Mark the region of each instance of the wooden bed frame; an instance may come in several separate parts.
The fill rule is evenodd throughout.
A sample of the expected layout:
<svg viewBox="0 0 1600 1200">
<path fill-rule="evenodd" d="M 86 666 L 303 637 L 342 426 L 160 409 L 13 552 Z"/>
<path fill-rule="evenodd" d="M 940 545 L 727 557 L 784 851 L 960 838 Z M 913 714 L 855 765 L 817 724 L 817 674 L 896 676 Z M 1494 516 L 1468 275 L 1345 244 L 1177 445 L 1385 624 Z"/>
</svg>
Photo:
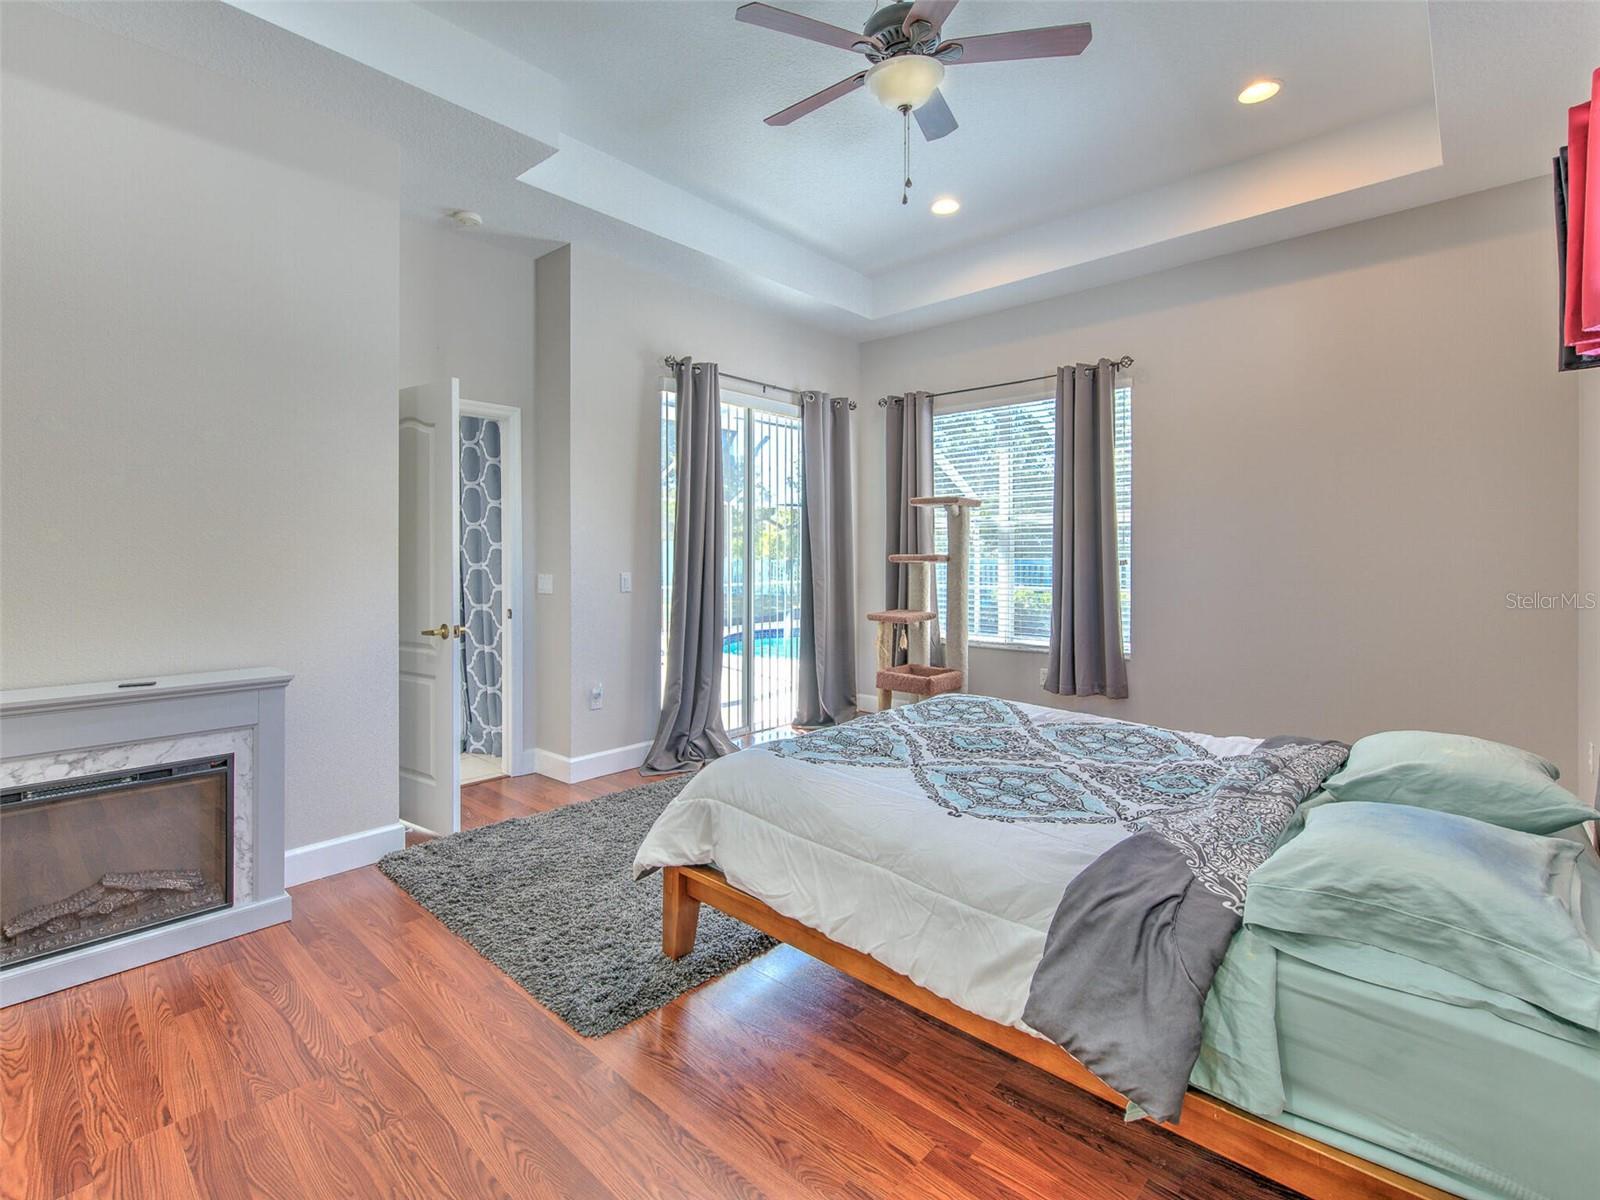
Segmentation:
<svg viewBox="0 0 1600 1200">
<path fill-rule="evenodd" d="M 680 958 L 693 949 L 701 904 L 708 904 L 971 1036 L 1121 1108 L 1127 1101 L 1079 1062 L 1053 1043 L 971 1013 L 923 988 L 869 956 L 833 941 L 729 884 L 719 871 L 705 867 L 668 867 L 663 870 L 663 951 L 669 958 Z M 1266 1178 L 1321 1200 L 1451 1200 L 1452 1194 L 1250 1114 L 1210 1096 L 1190 1090 L 1180 1122 L 1162 1127 Z"/>
</svg>

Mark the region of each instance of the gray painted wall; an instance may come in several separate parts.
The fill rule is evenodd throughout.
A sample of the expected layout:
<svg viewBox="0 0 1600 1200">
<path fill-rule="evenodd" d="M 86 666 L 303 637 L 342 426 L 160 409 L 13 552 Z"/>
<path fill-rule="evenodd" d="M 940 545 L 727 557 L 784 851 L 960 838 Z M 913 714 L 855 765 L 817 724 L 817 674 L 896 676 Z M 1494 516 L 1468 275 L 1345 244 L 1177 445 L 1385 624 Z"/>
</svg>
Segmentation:
<svg viewBox="0 0 1600 1200">
<path fill-rule="evenodd" d="M 537 394 L 534 547 L 535 572 L 551 575 L 554 590 L 549 595 L 532 595 L 534 626 L 536 747 L 557 755 L 570 756 L 572 744 L 572 613 L 571 604 L 572 546 L 571 453 L 571 282 L 573 250 L 569 245 L 544 256 L 536 264 L 536 340 Z"/>
<path fill-rule="evenodd" d="M 539 260 L 540 430 L 551 429 L 551 440 L 541 445 L 541 531 L 556 544 L 540 569 L 557 573 L 555 596 L 540 597 L 539 616 L 555 638 L 566 625 L 566 645 L 539 644 L 553 662 L 570 655 L 565 697 L 540 693 L 551 722 L 540 719 L 541 748 L 576 758 L 645 742 L 652 738 L 659 710 L 659 386 L 668 352 L 717 361 L 728 371 L 788 386 L 817 388 L 841 395 L 855 395 L 859 352 L 856 342 L 797 325 L 792 320 L 702 289 L 688 288 L 586 246 L 573 246 Z M 601 682 L 607 698 L 601 711 L 589 710 L 589 688 Z M 632 572 L 633 593 L 619 592 L 619 574 Z M 565 699 L 568 726 L 559 727 L 560 700 Z M 565 350 L 567 363 L 551 361 Z"/>
<path fill-rule="evenodd" d="M 464 232 L 442 222 L 402 218 L 399 227 L 399 374 L 402 387 L 458 377 L 464 399 L 515 407 L 522 411 L 523 523 L 526 545 L 522 560 L 524 612 L 532 616 L 535 586 L 533 546 L 537 538 L 534 475 L 536 470 L 535 353 L 535 259 L 526 249 L 508 239 Z M 529 704 L 516 717 L 518 729 L 509 732 L 522 752 L 532 752 L 537 705 Z M 525 631 L 523 673 L 535 670 L 534 638 Z M 540 683 L 536 671 L 531 681 L 536 691 Z"/>
<path fill-rule="evenodd" d="M 1523 744 L 1557 759 L 1572 780 L 1600 732 L 1600 613 L 1510 611 L 1505 592 L 1600 590 L 1600 374 L 1558 377 L 1550 369 L 1549 213 L 1543 182 L 1519 185 L 1090 292 L 859 347 L 705 290 L 688 289 L 583 246 L 530 260 L 504 244 L 396 217 L 396 154 L 379 140 L 35 6 L 3 5 L 3 302 L 0 685 L 18 686 L 266 662 L 289 668 L 289 844 L 302 844 L 387 823 L 396 815 L 394 395 L 398 385 L 459 374 L 468 397 L 524 406 L 528 552 L 524 560 L 536 697 L 521 744 L 575 757 L 646 741 L 656 721 L 657 387 L 664 352 L 716 358 L 733 371 L 858 397 L 862 609 L 881 598 L 881 392 L 913 386 L 949 387 L 1049 369 L 1064 359 L 1127 351 L 1136 355 L 1135 698 L 1087 706 L 1163 723 L 1222 731 L 1294 728 L 1351 737 L 1385 725 L 1452 727 Z M 974 650 L 978 689 L 1038 700 L 1037 654 Z M 587 709 L 591 683 L 606 685 L 606 708 Z M 553 596 L 533 592 L 539 570 L 555 576 Z M 870 645 L 862 628 L 863 691 L 870 686 Z"/>
<path fill-rule="evenodd" d="M 862 357 L 863 398 L 914 387 L 937 390 L 1050 371 L 1063 360 L 1134 354 L 1134 650 L 1129 701 L 1082 701 L 1090 710 L 1214 733 L 1304 732 L 1351 738 L 1385 727 L 1455 729 L 1528 747 L 1574 773 L 1578 614 L 1508 610 L 1506 592 L 1570 592 L 1577 584 L 1577 380 L 1553 371 L 1549 184 L 1541 179 L 982 318 L 867 344 Z M 882 420 L 874 405 L 862 427 L 859 483 L 862 611 L 882 596 Z M 1037 653 L 973 648 L 975 689 L 1043 703 Z M 863 628 L 861 691 L 871 686 L 871 645 Z"/>
<path fill-rule="evenodd" d="M 37 5 L 1 5 L 0 253 L 4 262 L 0 431 L 1 685 L 19 687 L 262 665 L 294 671 L 287 695 L 287 844 L 297 846 L 394 822 L 397 808 L 396 535 L 397 156 L 390 145 Z"/>
</svg>

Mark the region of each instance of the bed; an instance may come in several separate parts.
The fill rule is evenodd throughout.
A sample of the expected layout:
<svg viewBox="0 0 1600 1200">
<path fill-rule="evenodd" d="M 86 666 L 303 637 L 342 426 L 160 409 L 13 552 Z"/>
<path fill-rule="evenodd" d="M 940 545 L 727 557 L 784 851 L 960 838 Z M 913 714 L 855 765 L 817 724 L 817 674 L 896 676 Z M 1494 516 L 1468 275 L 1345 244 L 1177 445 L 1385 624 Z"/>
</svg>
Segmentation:
<svg viewBox="0 0 1600 1200">
<path fill-rule="evenodd" d="M 1136 831 L 1266 755 L 1270 740 L 1185 733 L 983 697 L 949 696 L 742 752 L 705 768 L 666 810 L 638 851 L 635 874 L 663 870 L 665 952 L 676 958 L 692 949 L 697 909 L 706 902 L 942 1020 L 1116 1104 L 1133 1093 L 1104 1081 L 1117 1076 L 1087 1054 L 1088 1067 L 1030 1024 L 1030 989 L 1057 936 L 1063 890 L 1124 849 Z M 1445 1133 L 1408 1141 L 1399 1116 L 1369 1101 L 1379 1081 L 1350 1054 L 1341 1073 L 1321 1069 L 1337 1052 L 1317 1032 L 1338 1027 L 1341 1041 L 1395 1027 L 1394 1006 L 1453 1046 L 1468 1036 L 1526 1058 L 1529 1046 L 1547 1046 L 1551 1072 L 1529 1079 L 1571 1101 L 1600 1100 L 1600 1046 L 1575 1044 L 1481 1008 L 1449 1003 L 1407 982 L 1307 947 L 1232 935 L 1205 1010 L 1204 1043 L 1174 1132 L 1311 1196 L 1419 1197 L 1516 1195 L 1566 1200 L 1564 1165 L 1537 1174 L 1541 1189 L 1495 1190 L 1497 1164 L 1451 1160 L 1474 1117 L 1442 1111 Z M 1252 1006 L 1271 1034 L 1254 1046 L 1237 1036 L 1237 1019 Z M 1513 1139 L 1512 1170 L 1525 1170 L 1528 1139 Z M 1266 1102 L 1252 1080 L 1282 1087 L 1280 1103 Z M 1446 1022 L 1470 1011 L 1476 1024 L 1467 1034 Z M 1315 1081 L 1325 1077 L 1344 1081 L 1331 1095 Z M 1300 781 L 1296 802 L 1317 782 L 1314 774 Z M 1407 1077 L 1426 1092 L 1432 1080 L 1415 1072 Z M 1350 1013 L 1353 1027 L 1329 1020 Z"/>
</svg>

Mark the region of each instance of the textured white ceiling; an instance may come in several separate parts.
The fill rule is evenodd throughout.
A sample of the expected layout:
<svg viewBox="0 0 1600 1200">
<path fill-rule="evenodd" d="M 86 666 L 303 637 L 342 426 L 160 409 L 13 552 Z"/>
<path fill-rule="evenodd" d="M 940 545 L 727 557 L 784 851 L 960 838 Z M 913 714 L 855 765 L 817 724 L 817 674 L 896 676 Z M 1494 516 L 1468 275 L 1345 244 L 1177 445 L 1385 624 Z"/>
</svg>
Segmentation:
<svg viewBox="0 0 1600 1200">
<path fill-rule="evenodd" d="M 733 2 L 558 3 L 481 1 L 427 4 L 428 9 L 559 79 L 568 87 L 563 132 L 869 273 L 927 254 L 1037 223 L 1433 100 L 1426 4 L 1414 1 L 1299 3 L 961 3 L 945 28 L 952 36 L 1089 20 L 1095 39 L 1080 58 L 958 66 L 950 69 L 944 91 L 962 127 L 937 143 L 925 143 L 913 128 L 913 205 L 899 206 L 901 120 L 861 91 L 782 129 L 765 126 L 762 117 L 861 68 L 864 60 L 846 51 L 735 22 Z M 802 1 L 786 7 L 841 26 L 860 28 L 870 4 Z M 1262 74 L 1286 80 L 1280 97 L 1248 108 L 1234 99 L 1242 84 Z M 962 199 L 962 213 L 942 220 L 927 212 L 933 195 L 947 192 Z"/>
</svg>

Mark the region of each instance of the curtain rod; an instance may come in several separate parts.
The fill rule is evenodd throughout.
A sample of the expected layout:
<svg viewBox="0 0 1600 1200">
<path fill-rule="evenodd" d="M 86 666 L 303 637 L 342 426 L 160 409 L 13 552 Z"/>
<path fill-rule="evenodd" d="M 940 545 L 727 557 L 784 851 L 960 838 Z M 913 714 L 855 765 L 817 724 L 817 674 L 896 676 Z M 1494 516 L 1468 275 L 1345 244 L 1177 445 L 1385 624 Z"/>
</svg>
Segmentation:
<svg viewBox="0 0 1600 1200">
<path fill-rule="evenodd" d="M 941 392 L 930 393 L 930 399 L 966 394 L 973 392 L 1000 388 L 1056 379 L 1056 374 L 1047 375 L 974 386 Z M 1125 370 L 1132 367 L 1135 360 L 1131 355 L 1125 355 L 1113 361 L 1113 365 L 1119 369 Z M 877 401 L 880 407 L 886 406 L 890 399 L 886 397 Z"/>
<path fill-rule="evenodd" d="M 803 399 L 809 392 L 737 375 L 719 369 L 719 377 L 759 387 L 765 392 L 770 391 L 779 391 Z M 680 365 L 691 361 L 688 356 L 678 357 L 667 355 L 663 361 L 670 368 L 675 368 Z M 858 406 L 854 401 L 848 401 L 849 408 L 853 410 Z"/>
</svg>

